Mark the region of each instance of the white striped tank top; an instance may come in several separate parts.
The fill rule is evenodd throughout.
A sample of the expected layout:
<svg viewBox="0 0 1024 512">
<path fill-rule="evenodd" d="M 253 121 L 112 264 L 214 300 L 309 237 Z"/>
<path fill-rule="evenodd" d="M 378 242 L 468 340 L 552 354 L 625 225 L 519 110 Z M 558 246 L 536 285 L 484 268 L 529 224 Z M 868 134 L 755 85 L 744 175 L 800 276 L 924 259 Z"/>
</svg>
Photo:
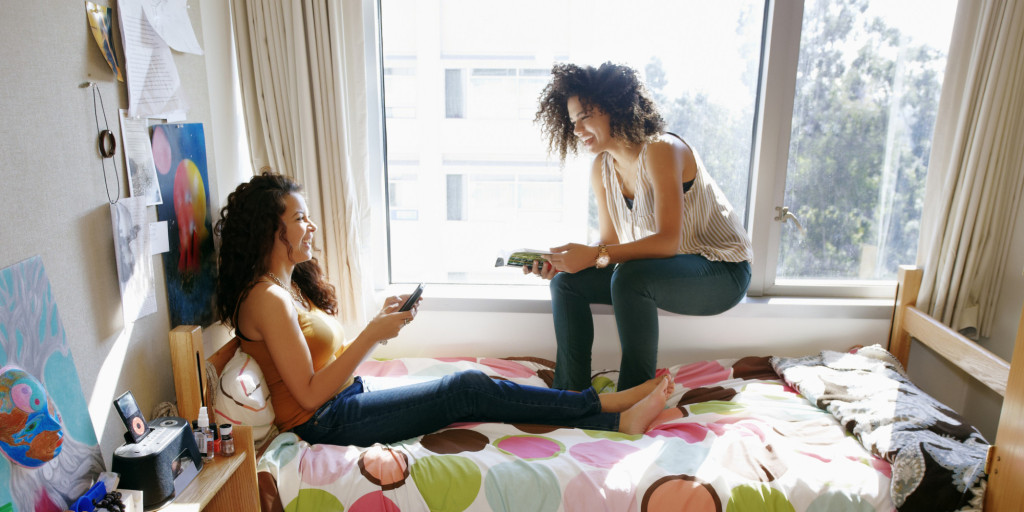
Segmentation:
<svg viewBox="0 0 1024 512">
<path fill-rule="evenodd" d="M 683 194 L 683 212 L 682 233 L 677 254 L 700 254 L 709 260 L 731 262 L 752 261 L 753 255 L 750 240 L 743 226 L 742 221 L 718 186 L 705 169 L 699 155 L 690 147 L 698 169 L 692 186 Z M 654 234 L 656 230 L 653 184 L 644 166 L 644 160 L 647 147 L 646 143 L 640 151 L 635 193 L 631 208 L 627 205 L 618 176 L 613 167 L 613 160 L 608 153 L 603 153 L 602 176 L 610 216 L 620 243 L 631 242 Z"/>
</svg>

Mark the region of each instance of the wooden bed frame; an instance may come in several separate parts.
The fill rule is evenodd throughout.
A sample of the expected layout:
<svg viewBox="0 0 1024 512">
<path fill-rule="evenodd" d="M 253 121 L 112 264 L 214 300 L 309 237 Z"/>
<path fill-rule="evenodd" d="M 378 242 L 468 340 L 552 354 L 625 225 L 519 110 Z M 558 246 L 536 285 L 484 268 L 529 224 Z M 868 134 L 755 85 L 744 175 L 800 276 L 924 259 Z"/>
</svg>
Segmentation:
<svg viewBox="0 0 1024 512">
<path fill-rule="evenodd" d="M 916 339 L 1002 396 L 1003 402 L 995 444 L 990 447 L 986 467 L 988 478 L 984 510 L 998 512 L 1019 511 L 1024 503 L 1024 307 L 1021 314 L 1011 364 L 916 308 L 916 301 L 921 283 L 923 270 L 910 266 L 900 266 L 899 283 L 888 350 L 907 367 L 911 338 Z"/>
<path fill-rule="evenodd" d="M 899 271 L 899 282 L 888 349 L 907 367 L 911 338 L 918 340 L 1004 397 L 995 445 L 990 448 L 987 464 L 989 478 L 985 500 L 985 511 L 1006 512 L 1019 510 L 1024 500 L 1024 308 L 1016 338 L 1012 365 L 917 309 L 916 301 L 922 278 L 922 270 L 904 265 Z M 201 328 L 194 326 L 179 326 L 170 333 L 171 355 L 180 416 L 191 421 L 198 415 L 201 391 L 197 370 L 197 362 L 204 360 Z M 233 339 L 209 357 L 219 373 L 238 347 L 238 339 Z M 256 483 L 254 452 L 250 450 L 245 479 L 251 479 L 251 488 L 255 489 Z"/>
</svg>

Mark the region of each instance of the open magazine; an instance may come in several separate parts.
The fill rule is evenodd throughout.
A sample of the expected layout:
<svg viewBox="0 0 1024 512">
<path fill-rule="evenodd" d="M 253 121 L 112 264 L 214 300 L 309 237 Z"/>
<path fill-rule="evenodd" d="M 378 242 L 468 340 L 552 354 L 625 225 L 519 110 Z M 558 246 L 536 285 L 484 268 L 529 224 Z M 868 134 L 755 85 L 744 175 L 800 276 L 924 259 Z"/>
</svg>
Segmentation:
<svg viewBox="0 0 1024 512">
<path fill-rule="evenodd" d="M 534 261 L 545 261 L 544 256 L 553 254 L 552 252 L 532 249 L 519 249 L 502 253 L 496 258 L 495 267 L 510 266 L 515 266 L 519 267 L 532 265 Z"/>
</svg>

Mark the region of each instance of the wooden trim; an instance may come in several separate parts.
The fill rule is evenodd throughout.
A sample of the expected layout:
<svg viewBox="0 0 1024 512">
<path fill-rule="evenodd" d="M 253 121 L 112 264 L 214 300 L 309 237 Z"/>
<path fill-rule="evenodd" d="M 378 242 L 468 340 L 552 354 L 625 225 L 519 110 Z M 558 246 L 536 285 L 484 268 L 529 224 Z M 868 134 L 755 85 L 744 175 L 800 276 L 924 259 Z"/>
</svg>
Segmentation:
<svg viewBox="0 0 1024 512">
<path fill-rule="evenodd" d="M 233 428 L 236 450 L 233 456 L 216 455 L 213 461 L 206 463 L 194 480 L 170 503 L 159 510 L 163 512 L 198 512 L 202 510 L 208 512 L 256 512 L 260 510 L 252 432 L 249 426 L 237 426 Z"/>
<path fill-rule="evenodd" d="M 935 319 L 927 315 L 915 307 L 908 306 L 904 310 L 904 325 L 905 333 L 929 347 L 982 383 L 998 393 L 1002 396 L 1006 394 L 1007 381 L 1011 367 L 1006 361 Z"/>
<path fill-rule="evenodd" d="M 254 442 L 251 427 L 239 425 L 232 428 L 236 451 L 236 455 L 242 454 L 242 463 L 232 476 L 210 500 L 204 510 L 208 512 L 216 512 L 220 511 L 231 512 L 256 512 L 260 510 Z"/>
<path fill-rule="evenodd" d="M 171 330 L 169 335 L 170 353 L 177 401 L 178 415 L 191 423 L 197 420 L 207 383 L 200 381 L 205 372 L 205 360 L 202 335 L 202 330 L 201 326 L 183 325 Z"/>
<path fill-rule="evenodd" d="M 890 334 L 888 350 L 898 359 L 903 366 L 907 369 L 910 349 L 910 335 L 904 330 L 905 314 L 906 306 L 916 305 L 923 274 L 922 270 L 913 266 L 899 266 L 898 275 L 899 281 Z"/>
<path fill-rule="evenodd" d="M 1024 310 L 1022 310 L 1014 347 L 1011 366 L 999 422 L 995 448 L 995 459 L 992 464 L 993 468 L 989 475 L 989 483 L 985 501 L 985 511 L 1003 512 L 1018 511 L 1024 501 L 1024 434 Z"/>
</svg>

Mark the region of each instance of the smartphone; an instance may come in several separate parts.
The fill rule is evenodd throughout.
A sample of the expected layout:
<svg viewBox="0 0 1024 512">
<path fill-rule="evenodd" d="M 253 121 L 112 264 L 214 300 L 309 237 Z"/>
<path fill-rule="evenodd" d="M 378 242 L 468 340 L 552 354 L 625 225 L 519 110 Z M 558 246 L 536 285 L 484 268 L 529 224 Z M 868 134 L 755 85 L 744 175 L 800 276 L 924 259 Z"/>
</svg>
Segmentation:
<svg viewBox="0 0 1024 512">
<path fill-rule="evenodd" d="M 407 311 L 411 309 L 422 294 L 424 288 L 424 284 L 420 283 L 401 307 L 400 307 L 399 311 Z"/>
<path fill-rule="evenodd" d="M 129 436 L 133 443 L 138 443 L 148 434 L 149 430 L 145 419 L 135 400 L 133 395 L 130 391 L 126 391 L 113 402 L 116 409 L 127 430 Z"/>
</svg>

